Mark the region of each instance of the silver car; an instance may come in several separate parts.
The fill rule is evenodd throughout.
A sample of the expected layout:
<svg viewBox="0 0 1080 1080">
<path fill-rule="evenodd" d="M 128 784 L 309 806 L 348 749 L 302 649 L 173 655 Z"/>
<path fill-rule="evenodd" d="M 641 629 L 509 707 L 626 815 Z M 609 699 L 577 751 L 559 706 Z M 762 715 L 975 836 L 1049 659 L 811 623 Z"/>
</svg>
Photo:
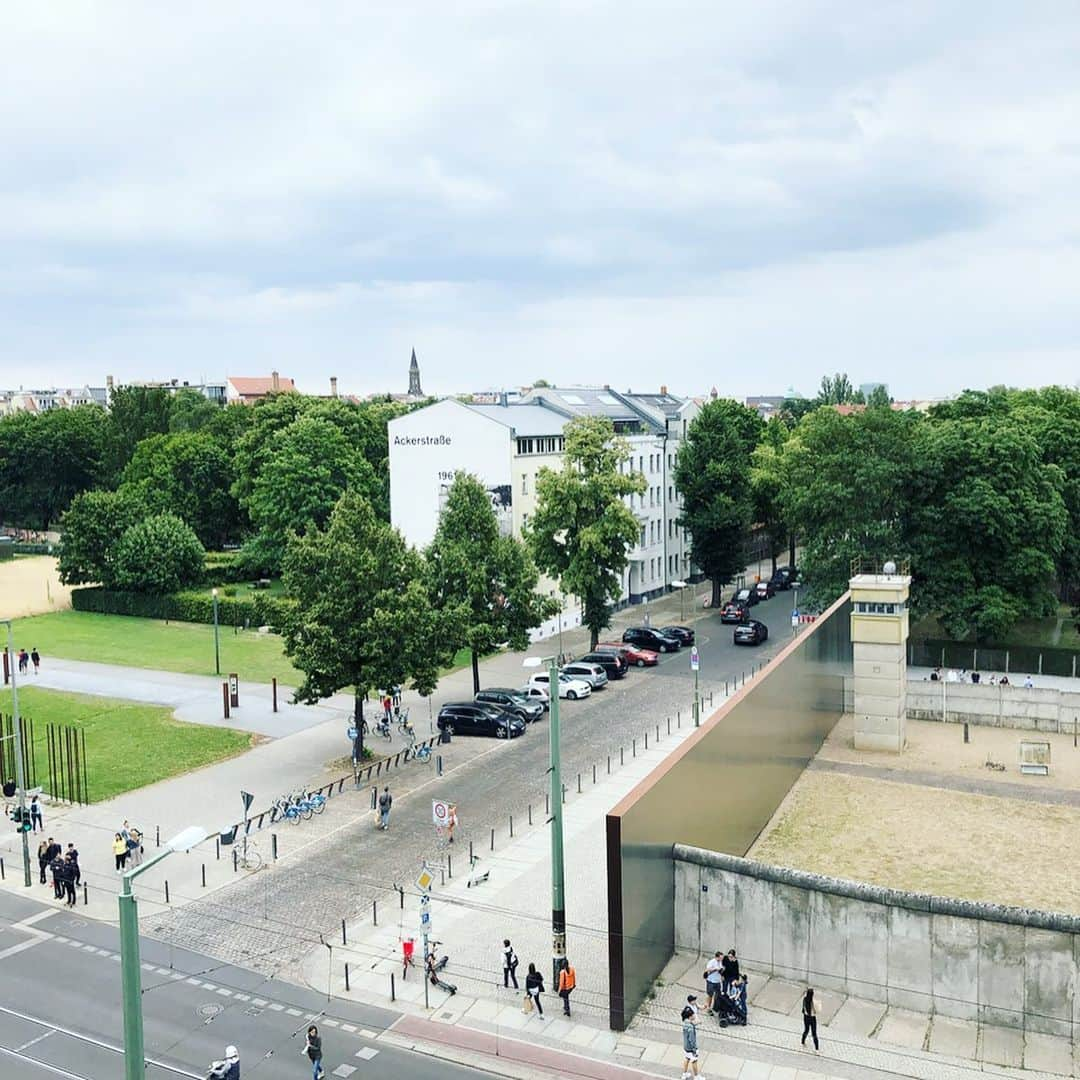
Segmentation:
<svg viewBox="0 0 1080 1080">
<path fill-rule="evenodd" d="M 593 691 L 606 687 L 608 680 L 607 673 L 601 665 L 593 663 L 581 662 L 574 662 L 564 666 L 560 669 L 562 673 L 571 677 L 582 680 L 588 683 Z"/>
</svg>

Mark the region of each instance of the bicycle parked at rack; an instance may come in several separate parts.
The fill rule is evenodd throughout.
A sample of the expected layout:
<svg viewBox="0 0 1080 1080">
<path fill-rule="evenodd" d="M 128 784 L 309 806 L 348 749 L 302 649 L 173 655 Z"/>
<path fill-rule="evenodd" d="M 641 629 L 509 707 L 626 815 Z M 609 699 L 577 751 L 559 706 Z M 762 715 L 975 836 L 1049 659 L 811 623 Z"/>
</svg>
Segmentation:
<svg viewBox="0 0 1080 1080">
<path fill-rule="evenodd" d="M 287 796 L 282 796 L 271 806 L 271 822 L 284 818 L 295 824 L 302 818 L 307 821 L 315 814 L 320 814 L 325 810 L 326 798 L 321 793 L 308 794 L 305 790 L 301 789 Z"/>
</svg>

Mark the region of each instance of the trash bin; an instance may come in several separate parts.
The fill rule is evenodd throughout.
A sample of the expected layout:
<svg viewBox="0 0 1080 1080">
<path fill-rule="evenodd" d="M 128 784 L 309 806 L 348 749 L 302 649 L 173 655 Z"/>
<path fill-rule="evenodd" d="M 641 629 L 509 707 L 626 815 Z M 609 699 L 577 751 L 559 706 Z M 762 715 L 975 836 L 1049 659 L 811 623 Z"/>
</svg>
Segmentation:
<svg viewBox="0 0 1080 1080">
<path fill-rule="evenodd" d="M 232 845 L 235 841 L 238 825 L 226 825 L 220 829 L 219 836 L 221 845 Z"/>
</svg>

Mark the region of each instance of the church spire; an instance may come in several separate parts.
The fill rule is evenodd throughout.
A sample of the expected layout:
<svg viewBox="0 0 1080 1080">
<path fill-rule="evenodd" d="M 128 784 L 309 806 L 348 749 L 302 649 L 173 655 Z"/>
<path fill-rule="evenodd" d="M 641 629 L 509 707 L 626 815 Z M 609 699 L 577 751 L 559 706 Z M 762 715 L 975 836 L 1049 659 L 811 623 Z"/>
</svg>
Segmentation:
<svg viewBox="0 0 1080 1080">
<path fill-rule="evenodd" d="M 409 383 L 408 396 L 413 397 L 423 397 L 423 393 L 421 388 L 419 367 L 414 347 L 412 351 L 411 361 L 409 369 Z"/>
</svg>

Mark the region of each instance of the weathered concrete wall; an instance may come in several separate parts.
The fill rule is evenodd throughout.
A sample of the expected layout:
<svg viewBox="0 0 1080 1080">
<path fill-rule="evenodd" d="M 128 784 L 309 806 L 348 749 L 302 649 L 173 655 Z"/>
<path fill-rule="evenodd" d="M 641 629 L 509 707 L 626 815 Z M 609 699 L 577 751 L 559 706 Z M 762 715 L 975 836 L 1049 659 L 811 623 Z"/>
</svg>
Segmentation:
<svg viewBox="0 0 1080 1080">
<path fill-rule="evenodd" d="M 758 863 L 677 843 L 674 850 L 676 948 L 709 956 L 717 949 L 736 948 L 744 968 L 908 1009 L 1071 1037 L 1080 1022 L 1080 916 L 983 904 L 887 889 Z"/>
<path fill-rule="evenodd" d="M 1072 733 L 1074 723 L 1080 727 L 1080 691 L 1068 691 L 1046 688 L 1025 689 L 1021 686 L 1010 686 L 922 681 L 909 681 L 907 693 L 907 714 L 910 719 L 941 720 L 944 711 L 948 722 L 965 722 L 987 726 L 998 726 L 1035 731 Z"/>
</svg>

